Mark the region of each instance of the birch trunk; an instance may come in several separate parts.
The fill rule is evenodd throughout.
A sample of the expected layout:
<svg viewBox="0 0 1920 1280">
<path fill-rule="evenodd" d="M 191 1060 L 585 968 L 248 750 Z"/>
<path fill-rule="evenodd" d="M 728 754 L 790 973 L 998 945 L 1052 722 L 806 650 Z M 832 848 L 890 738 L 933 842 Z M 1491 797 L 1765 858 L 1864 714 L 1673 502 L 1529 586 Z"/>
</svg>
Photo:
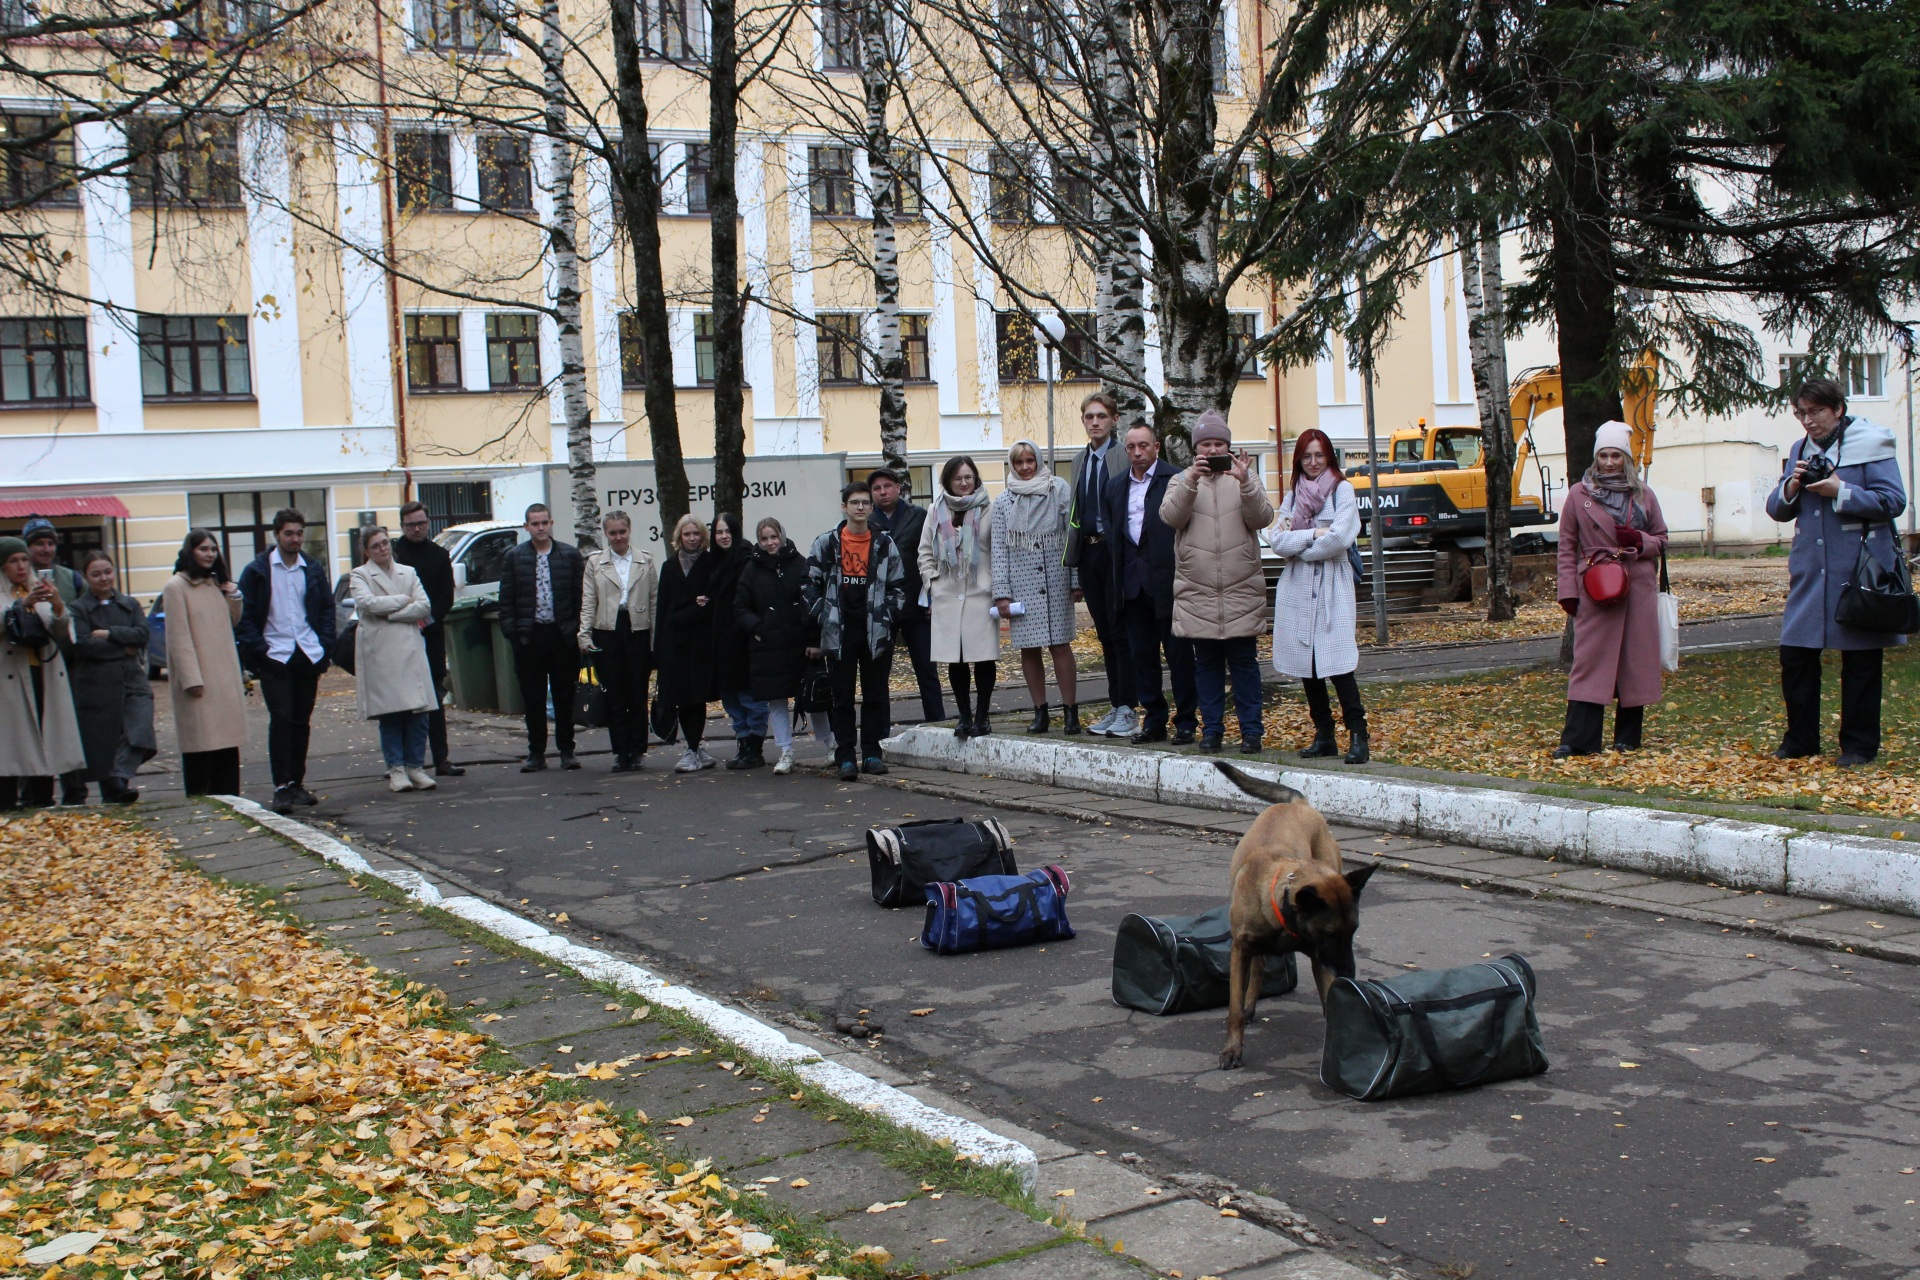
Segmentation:
<svg viewBox="0 0 1920 1280">
<path fill-rule="evenodd" d="M 645 373 L 644 401 L 652 445 L 662 544 L 669 542 L 672 526 L 690 510 L 690 490 L 678 428 L 670 329 L 662 264 L 659 222 L 660 184 L 652 159 L 649 134 L 649 114 L 635 26 L 636 8 L 629 0 L 612 0 L 609 11 L 616 73 L 615 105 L 620 128 L 620 143 L 609 163 L 621 198 L 633 259 L 633 291 Z"/>
<path fill-rule="evenodd" d="M 1090 33 L 1089 79 L 1101 98 L 1095 115 L 1107 118 L 1108 130 L 1096 133 L 1091 155 L 1096 172 L 1108 175 L 1107 181 L 1095 184 L 1093 209 L 1097 250 L 1096 275 L 1096 340 L 1101 351 L 1111 353 L 1112 364 L 1102 370 L 1103 390 L 1117 402 L 1115 433 L 1121 440 L 1134 425 L 1153 425 L 1146 385 L 1144 282 L 1141 229 L 1132 211 L 1144 190 L 1140 159 L 1137 91 L 1128 66 L 1137 16 L 1131 0 L 1119 0 L 1108 6 Z M 1115 189 L 1128 194 L 1117 200 L 1109 193 Z"/>
<path fill-rule="evenodd" d="M 559 385 L 566 432 L 570 489 L 575 516 L 574 541 L 585 550 L 599 547 L 600 526 L 583 335 L 573 149 L 569 128 L 564 60 L 567 46 L 561 29 L 558 0 L 543 0 L 541 8 L 544 106 L 551 208 L 546 234 L 553 273 L 553 304 L 556 312 L 560 360 Z"/>
<path fill-rule="evenodd" d="M 739 44 L 736 0 L 708 0 L 711 19 L 709 66 L 709 151 L 708 202 L 710 223 L 712 323 L 714 327 L 715 511 L 745 516 L 745 468 L 743 302 L 739 278 L 738 196 L 736 174 L 739 92 Z"/>
<path fill-rule="evenodd" d="M 900 325 L 900 282 L 896 230 L 898 182 L 895 167 L 895 148 L 888 117 L 893 69 L 888 27 L 889 10 L 884 0 L 860 0 L 857 12 L 862 52 L 862 79 L 866 111 L 865 138 L 869 174 L 876 332 L 874 374 L 879 386 L 879 428 L 884 464 L 904 479 L 907 474 L 908 421 L 904 391 L 906 372 Z"/>
<path fill-rule="evenodd" d="M 1497 224 L 1485 223 L 1476 228 L 1464 223 L 1456 237 L 1463 270 L 1463 282 L 1468 318 L 1468 342 L 1481 425 L 1485 476 L 1487 616 L 1490 621 L 1510 620 L 1516 615 L 1511 586 L 1512 557 L 1510 527 L 1515 449 L 1505 339 L 1505 299 Z"/>
</svg>

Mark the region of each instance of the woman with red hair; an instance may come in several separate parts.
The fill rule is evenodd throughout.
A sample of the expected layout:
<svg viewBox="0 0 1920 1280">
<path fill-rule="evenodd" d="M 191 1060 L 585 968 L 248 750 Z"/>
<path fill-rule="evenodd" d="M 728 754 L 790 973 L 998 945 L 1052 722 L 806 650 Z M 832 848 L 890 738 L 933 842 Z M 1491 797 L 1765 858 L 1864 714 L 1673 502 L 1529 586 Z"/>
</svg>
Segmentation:
<svg viewBox="0 0 1920 1280">
<path fill-rule="evenodd" d="M 1349 558 L 1359 533 L 1360 519 L 1355 491 L 1340 470 L 1333 444 L 1325 433 L 1313 428 L 1297 438 L 1290 484 L 1267 542 L 1284 561 L 1274 597 L 1273 666 L 1278 673 L 1301 679 L 1315 727 L 1314 741 L 1300 754 L 1311 759 L 1339 753 L 1326 682 L 1333 682 L 1351 741 L 1346 763 L 1366 763 L 1370 758 L 1367 722 L 1354 675 L 1357 664 L 1355 576 Z"/>
</svg>

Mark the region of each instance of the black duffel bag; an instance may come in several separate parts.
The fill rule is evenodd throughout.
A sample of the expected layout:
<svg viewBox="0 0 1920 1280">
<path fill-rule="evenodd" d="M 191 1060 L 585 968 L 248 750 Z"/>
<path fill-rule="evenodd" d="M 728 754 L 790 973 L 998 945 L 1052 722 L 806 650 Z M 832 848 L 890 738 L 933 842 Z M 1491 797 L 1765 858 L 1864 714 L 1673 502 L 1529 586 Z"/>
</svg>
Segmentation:
<svg viewBox="0 0 1920 1280">
<path fill-rule="evenodd" d="M 1496 960 L 1440 971 L 1407 973 L 1388 980 L 1337 978 L 1328 994 L 1321 1082 L 1358 1100 L 1377 1100 L 1479 1085 L 1544 1072 L 1548 1066 L 1534 1009 L 1536 978 L 1529 964 L 1515 953 Z"/>
<path fill-rule="evenodd" d="M 1122 920 L 1116 935 L 1112 975 L 1112 998 L 1115 1004 L 1162 1016 L 1222 1008 L 1229 1004 L 1231 937 L 1227 904 L 1197 916 L 1156 918 L 1131 913 Z M 1260 996 L 1281 996 L 1295 989 L 1298 977 L 1292 952 L 1266 956 Z"/>
<path fill-rule="evenodd" d="M 357 675 L 357 638 L 358 622 L 357 618 L 348 623 L 337 635 L 328 651 L 327 656 L 331 664 L 351 675 Z"/>
<path fill-rule="evenodd" d="M 869 830 L 866 834 L 875 903 L 888 907 L 920 907 L 926 904 L 925 886 L 932 883 L 957 881 L 978 876 L 1019 874 L 1011 850 L 1012 838 L 996 819 L 974 822 L 957 818 L 925 820 Z"/>
</svg>

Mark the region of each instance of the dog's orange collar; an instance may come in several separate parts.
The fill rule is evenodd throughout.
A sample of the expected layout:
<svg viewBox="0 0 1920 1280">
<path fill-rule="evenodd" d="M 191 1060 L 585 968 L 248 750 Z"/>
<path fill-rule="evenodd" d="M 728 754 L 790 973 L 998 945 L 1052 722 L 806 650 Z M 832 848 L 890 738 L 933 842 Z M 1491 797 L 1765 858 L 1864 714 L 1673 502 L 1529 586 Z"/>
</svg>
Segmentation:
<svg viewBox="0 0 1920 1280">
<path fill-rule="evenodd" d="M 1280 889 L 1284 868 L 1275 871 L 1269 890 L 1269 900 L 1279 929 L 1295 943 L 1304 946 L 1306 940 L 1295 922 L 1296 918 L 1291 908 L 1290 902 L 1283 900 Z"/>
</svg>

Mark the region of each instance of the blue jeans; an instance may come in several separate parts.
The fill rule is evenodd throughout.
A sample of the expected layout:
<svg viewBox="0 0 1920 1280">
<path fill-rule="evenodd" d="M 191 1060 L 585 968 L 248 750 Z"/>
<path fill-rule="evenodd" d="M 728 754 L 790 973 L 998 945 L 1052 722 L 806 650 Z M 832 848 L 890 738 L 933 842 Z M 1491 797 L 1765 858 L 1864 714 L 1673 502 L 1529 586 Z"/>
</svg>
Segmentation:
<svg viewBox="0 0 1920 1280">
<path fill-rule="evenodd" d="M 387 767 L 425 767 L 430 713 L 423 711 L 409 711 L 385 714 L 378 717 L 383 758 Z"/>
<path fill-rule="evenodd" d="M 1192 641 L 1195 654 L 1195 682 L 1203 736 L 1224 736 L 1225 682 L 1230 677 L 1242 738 L 1257 741 L 1262 738 L 1261 679 L 1254 636 L 1221 640 L 1197 639 Z"/>
<path fill-rule="evenodd" d="M 736 738 L 751 736 L 763 737 L 767 734 L 768 718 L 768 703 L 754 697 L 745 689 L 721 692 L 721 700 L 731 722 Z"/>
</svg>

